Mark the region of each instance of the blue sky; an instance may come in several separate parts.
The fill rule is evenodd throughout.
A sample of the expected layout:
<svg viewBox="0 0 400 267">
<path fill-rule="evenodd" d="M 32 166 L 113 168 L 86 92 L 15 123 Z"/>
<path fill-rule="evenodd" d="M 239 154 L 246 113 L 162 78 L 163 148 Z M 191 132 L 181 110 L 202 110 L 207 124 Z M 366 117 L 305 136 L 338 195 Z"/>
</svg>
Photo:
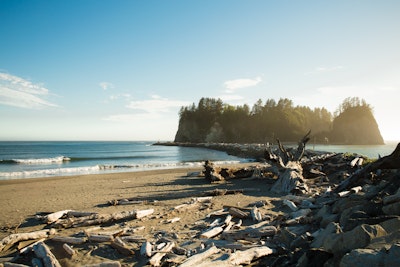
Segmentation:
<svg viewBox="0 0 400 267">
<path fill-rule="evenodd" d="M 373 107 L 375 117 L 385 140 L 400 140 L 400 126 L 398 118 L 400 114 L 400 1 L 382 1 L 354 0 L 338 1 L 196 0 L 190 1 L 178 0 L 97 1 L 93 0 L 41 1 L 0 0 L 0 119 L 1 123 L 0 140 L 173 140 L 178 126 L 179 107 L 197 103 L 201 97 L 221 98 L 225 102 L 234 105 L 248 104 L 252 106 L 257 100 L 288 98 L 296 104 L 312 107 L 325 107 L 333 113 L 346 97 L 361 97 Z"/>
</svg>

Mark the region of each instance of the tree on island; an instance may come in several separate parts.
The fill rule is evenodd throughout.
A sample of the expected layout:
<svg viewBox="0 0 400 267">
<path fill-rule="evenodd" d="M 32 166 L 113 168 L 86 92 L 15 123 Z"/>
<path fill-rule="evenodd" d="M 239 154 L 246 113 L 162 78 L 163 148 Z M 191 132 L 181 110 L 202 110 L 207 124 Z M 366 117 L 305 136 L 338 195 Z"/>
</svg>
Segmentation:
<svg viewBox="0 0 400 267">
<path fill-rule="evenodd" d="M 270 98 L 264 103 L 261 99 L 256 102 L 251 109 L 248 105 L 236 106 L 225 104 L 220 99 L 206 98 L 201 98 L 197 106 L 193 102 L 191 106 L 181 108 L 178 130 L 175 137 L 175 142 L 190 142 L 197 143 L 201 142 L 258 143 L 275 142 L 277 137 L 283 142 L 295 142 L 301 138 L 304 132 L 313 131 L 313 141 L 323 143 L 328 139 L 331 143 L 352 144 L 383 144 L 383 140 L 371 108 L 365 101 L 356 98 L 346 98 L 340 106 L 334 116 L 325 108 L 311 108 L 304 106 L 294 106 L 293 102 L 286 98 L 282 98 L 277 102 Z"/>
</svg>

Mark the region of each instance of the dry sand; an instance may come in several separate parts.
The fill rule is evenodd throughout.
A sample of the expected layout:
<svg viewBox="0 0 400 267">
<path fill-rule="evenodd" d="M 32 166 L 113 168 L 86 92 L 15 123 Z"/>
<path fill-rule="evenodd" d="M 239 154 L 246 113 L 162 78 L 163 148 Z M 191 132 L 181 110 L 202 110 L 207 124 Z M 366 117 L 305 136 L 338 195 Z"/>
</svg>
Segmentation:
<svg viewBox="0 0 400 267">
<path fill-rule="evenodd" d="M 139 210 L 151 208 L 155 210 L 153 217 L 142 220 L 135 220 L 128 222 L 131 226 L 145 226 L 146 230 L 142 234 L 150 239 L 158 231 L 172 231 L 176 233 L 187 232 L 196 221 L 204 219 L 206 215 L 215 210 L 221 209 L 224 205 L 228 205 L 244 207 L 259 200 L 268 200 L 269 205 L 265 206 L 263 213 L 273 213 L 280 212 L 271 205 L 274 196 L 268 190 L 270 186 L 261 179 L 254 180 L 244 179 L 231 180 L 220 184 L 211 184 L 202 177 L 196 176 L 187 177 L 187 173 L 201 172 L 201 168 L 195 169 L 173 169 L 138 172 L 74 176 L 51 178 L 23 179 L 19 180 L 6 180 L 0 181 L 0 239 L 14 232 L 27 232 L 42 229 L 47 225 L 39 224 L 35 218 L 35 214 L 42 212 L 53 212 L 67 209 L 110 214 L 117 211 Z M 192 198 L 200 195 L 205 191 L 217 189 L 246 189 L 245 194 L 218 196 L 213 199 L 211 208 L 203 210 L 193 210 L 185 212 L 171 212 L 172 208 L 186 202 Z M 121 205 L 113 206 L 108 204 L 108 201 L 125 198 L 135 198 L 139 200 L 158 200 L 154 203 L 146 203 L 135 205 Z M 165 224 L 166 219 L 180 216 L 181 220 L 173 224 Z M 64 266 L 70 266 L 69 259 L 64 259 Z M 77 231 L 77 229 L 62 230 L 64 234 L 71 234 L 66 231 Z M 82 261 L 84 258 L 75 258 L 75 261 Z"/>
</svg>

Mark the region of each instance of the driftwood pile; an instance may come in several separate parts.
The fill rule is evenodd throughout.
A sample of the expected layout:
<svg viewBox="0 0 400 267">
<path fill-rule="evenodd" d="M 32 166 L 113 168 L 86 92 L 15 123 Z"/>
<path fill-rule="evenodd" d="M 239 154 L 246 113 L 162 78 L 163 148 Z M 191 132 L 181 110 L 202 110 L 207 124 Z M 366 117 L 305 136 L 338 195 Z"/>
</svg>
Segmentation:
<svg viewBox="0 0 400 267">
<path fill-rule="evenodd" d="M 228 190 L 213 190 L 172 208 L 168 214 L 156 215 L 155 209 L 131 210 L 109 214 L 89 213 L 64 210 L 38 217 L 43 223 L 46 229 L 34 232 L 11 234 L 0 241 L 0 253 L 7 258 L 0 258 L 5 266 L 61 266 L 65 257 L 73 258 L 77 253 L 88 255 L 101 246 L 107 255 L 90 266 L 241 266 L 245 265 L 264 266 L 400 266 L 400 143 L 392 154 L 363 166 L 364 157 L 358 155 L 328 154 L 312 154 L 304 150 L 307 135 L 299 144 L 300 149 L 293 152 L 282 147 L 278 150 L 286 154 L 287 160 L 278 152 L 268 151 L 268 163 L 240 170 L 219 168 L 210 162 L 205 162 L 204 175 L 211 182 L 248 177 L 261 181 L 270 192 L 275 192 L 270 200 L 281 213 L 277 214 L 268 212 L 265 201 L 258 201 L 247 206 L 225 206 L 221 209 L 213 210 L 213 202 L 221 195 L 227 194 Z M 142 234 L 147 222 L 162 219 L 165 224 L 174 224 L 180 220 L 179 214 L 195 210 L 209 211 L 203 219 L 190 222 L 186 232 L 166 231 L 151 230 L 151 236 Z M 137 205 L 134 199 L 112 200 L 109 205 Z M 139 227 L 131 227 L 129 221 L 140 220 L 144 224 Z M 246 192 L 231 190 L 235 194 Z M 213 176 L 223 177 L 214 180 Z"/>
<path fill-rule="evenodd" d="M 252 170 L 257 176 L 272 181 L 271 191 L 281 195 L 281 205 L 293 211 L 282 218 L 275 218 L 266 225 L 277 227 L 277 232 L 267 245 L 279 252 L 268 257 L 263 262 L 268 266 L 400 266 L 400 143 L 391 154 L 363 166 L 365 157 L 357 155 L 346 155 L 333 153 L 319 154 L 306 153 L 304 149 L 305 144 L 304 137 L 293 154 L 280 145 L 277 153 L 266 151 L 266 158 L 270 165 L 265 165 Z M 208 180 L 213 177 L 223 176 L 223 179 L 233 179 L 238 177 L 220 175 L 218 168 L 212 168 L 210 162 L 205 165 L 206 174 L 210 174 Z M 247 176 L 252 177 L 251 169 Z M 304 154 L 310 154 L 303 159 Z M 293 155 L 303 155 L 297 158 Z"/>
</svg>

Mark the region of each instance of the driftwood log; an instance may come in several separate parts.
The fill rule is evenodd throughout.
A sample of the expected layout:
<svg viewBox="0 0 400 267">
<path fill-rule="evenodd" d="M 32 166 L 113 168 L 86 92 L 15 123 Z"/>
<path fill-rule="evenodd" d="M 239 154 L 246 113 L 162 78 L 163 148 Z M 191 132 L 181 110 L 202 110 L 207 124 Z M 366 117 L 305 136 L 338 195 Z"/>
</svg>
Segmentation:
<svg viewBox="0 0 400 267">
<path fill-rule="evenodd" d="M 112 214 L 98 214 L 96 213 L 88 216 L 78 217 L 72 217 L 64 219 L 59 219 L 53 223 L 56 225 L 61 226 L 65 228 L 76 227 L 88 226 L 92 225 L 96 225 L 127 219 L 139 219 L 146 216 L 151 215 L 154 211 L 154 209 L 150 209 L 146 210 L 138 210 L 128 211 L 116 212 Z"/>
<path fill-rule="evenodd" d="M 45 267 L 61 267 L 60 263 L 58 261 L 54 255 L 50 250 L 48 246 L 42 242 L 40 242 L 33 247 L 33 248 L 35 255 L 43 261 Z"/>
<path fill-rule="evenodd" d="M 0 252 L 4 250 L 5 248 L 21 241 L 38 239 L 50 237 L 49 236 L 56 233 L 54 229 L 49 229 L 51 230 L 45 229 L 47 230 L 41 230 L 33 232 L 12 234 L 6 237 L 0 241 Z"/>
<path fill-rule="evenodd" d="M 305 150 L 306 143 L 310 140 L 309 136 L 311 132 L 310 130 L 303 138 L 299 141 L 297 149 L 293 152 L 285 148 L 281 143 L 279 139 L 277 139 L 278 145 L 279 150 L 275 153 L 268 149 L 265 154 L 267 160 L 270 160 L 275 163 L 279 170 L 279 175 L 278 179 L 274 184 L 271 189 L 271 191 L 281 194 L 296 193 L 306 193 L 308 189 L 303 177 L 303 169 L 301 165 L 300 161 L 304 154 Z"/>
<path fill-rule="evenodd" d="M 382 157 L 375 161 L 366 165 L 364 168 L 358 170 L 352 175 L 348 178 L 339 184 L 334 190 L 335 193 L 338 193 L 348 189 L 356 186 L 372 172 L 374 172 L 380 169 L 400 169 L 400 142 L 394 151 L 390 155 Z"/>
</svg>

